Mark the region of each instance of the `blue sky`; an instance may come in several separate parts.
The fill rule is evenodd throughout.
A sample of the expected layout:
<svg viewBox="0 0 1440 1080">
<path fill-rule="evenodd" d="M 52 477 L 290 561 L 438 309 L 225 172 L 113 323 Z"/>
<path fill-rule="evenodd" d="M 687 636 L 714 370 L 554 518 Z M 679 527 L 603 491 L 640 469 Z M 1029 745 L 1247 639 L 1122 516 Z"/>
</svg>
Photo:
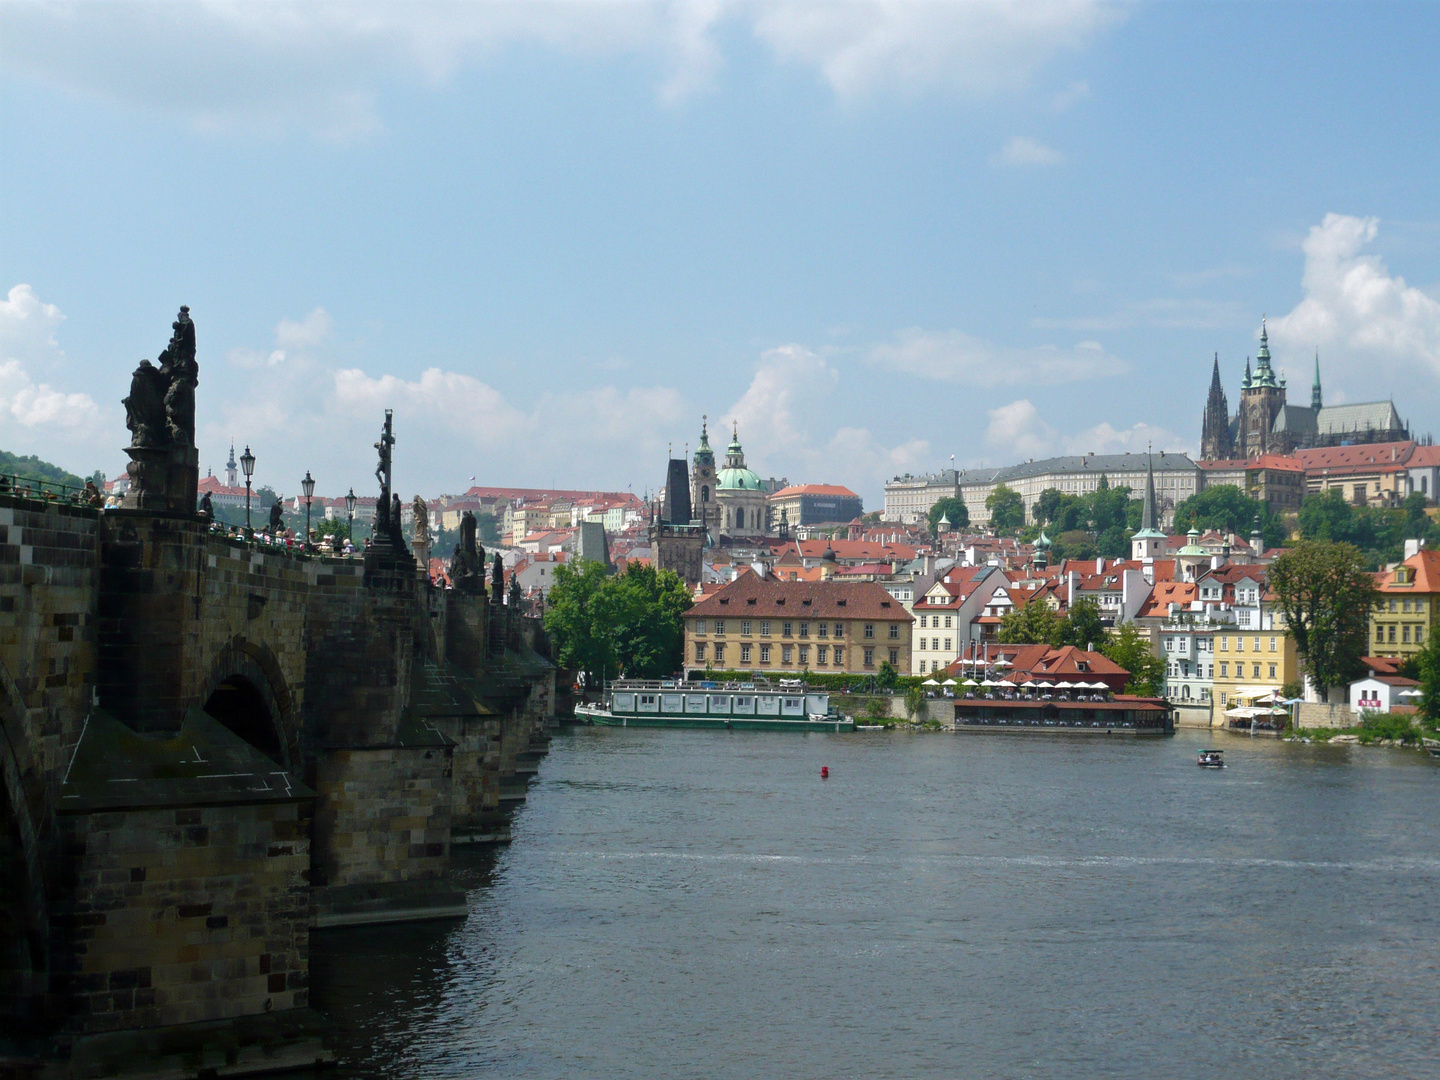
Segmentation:
<svg viewBox="0 0 1440 1080">
<path fill-rule="evenodd" d="M 694 444 L 702 413 L 717 427 L 736 419 L 752 468 L 797 482 L 847 483 L 877 507 L 884 479 L 898 472 L 1088 450 L 1195 449 L 1212 354 L 1218 351 L 1231 399 L 1266 312 L 1275 356 L 1304 402 L 1317 348 L 1330 402 L 1393 397 L 1418 432 L 1440 431 L 1440 64 L 1440 4 L 730 3 L 0 4 L 0 423 L 0 446 L 86 471 L 123 469 L 123 398 L 134 363 L 162 349 L 177 305 L 191 305 L 200 341 L 199 437 L 202 466 L 221 468 L 231 436 L 255 449 L 258 480 L 292 492 L 308 467 L 325 493 L 372 487 L 372 446 L 384 407 L 396 409 L 398 486 L 435 495 L 470 483 L 650 489 L 662 482 L 667 445 Z"/>
</svg>

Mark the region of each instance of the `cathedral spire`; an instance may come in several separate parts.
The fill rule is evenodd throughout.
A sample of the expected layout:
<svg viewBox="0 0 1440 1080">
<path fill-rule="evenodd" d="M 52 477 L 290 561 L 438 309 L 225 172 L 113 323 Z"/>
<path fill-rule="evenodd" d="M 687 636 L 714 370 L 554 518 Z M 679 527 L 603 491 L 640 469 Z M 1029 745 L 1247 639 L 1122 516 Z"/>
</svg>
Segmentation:
<svg viewBox="0 0 1440 1080">
<path fill-rule="evenodd" d="M 1314 382 L 1312 388 L 1311 407 L 1318 412 L 1323 406 L 1323 401 L 1319 362 L 1318 348 L 1315 355 L 1315 371 Z"/>
<path fill-rule="evenodd" d="M 1216 353 L 1214 357 L 1211 382 L 1202 421 L 1201 457 L 1207 460 L 1223 460 L 1233 456 L 1229 409 L 1222 382 Z"/>
<path fill-rule="evenodd" d="M 1133 559 L 1153 565 L 1153 560 L 1162 553 L 1166 539 L 1165 534 L 1158 529 L 1159 515 L 1155 487 L 1152 448 L 1147 446 L 1147 460 L 1146 481 L 1142 513 L 1141 528 L 1131 538 Z"/>
</svg>

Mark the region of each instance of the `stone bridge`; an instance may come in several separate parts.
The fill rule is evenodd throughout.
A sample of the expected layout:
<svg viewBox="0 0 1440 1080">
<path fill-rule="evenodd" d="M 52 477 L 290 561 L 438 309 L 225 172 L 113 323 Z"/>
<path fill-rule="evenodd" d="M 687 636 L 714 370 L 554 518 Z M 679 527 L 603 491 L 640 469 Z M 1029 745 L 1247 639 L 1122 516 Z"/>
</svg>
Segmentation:
<svg viewBox="0 0 1440 1080">
<path fill-rule="evenodd" d="M 227 1075 L 323 1060 L 323 1021 L 308 1008 L 309 941 L 312 928 L 465 915 L 464 896 L 447 877 L 453 845 L 508 837 L 506 810 L 520 800 L 554 719 L 556 682 L 540 626 L 473 576 L 456 588 L 433 587 L 400 545 L 374 544 L 363 558 L 320 556 L 227 533 L 188 508 L 103 508 L 0 486 L 0 1051 L 0 1076 Z"/>
</svg>

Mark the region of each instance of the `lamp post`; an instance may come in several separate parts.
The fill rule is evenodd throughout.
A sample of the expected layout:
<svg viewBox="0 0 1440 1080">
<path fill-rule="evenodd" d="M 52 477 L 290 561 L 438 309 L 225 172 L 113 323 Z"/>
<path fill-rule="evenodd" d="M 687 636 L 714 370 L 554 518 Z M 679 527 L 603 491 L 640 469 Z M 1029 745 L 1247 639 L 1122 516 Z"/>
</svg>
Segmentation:
<svg viewBox="0 0 1440 1080">
<path fill-rule="evenodd" d="M 251 480 L 255 464 L 255 458 L 247 444 L 240 460 L 246 483 L 246 529 L 247 537 L 253 537 L 253 530 L 251 522 Z"/>
<path fill-rule="evenodd" d="M 354 548 L 353 525 L 354 513 L 357 499 L 352 486 L 345 498 L 345 502 L 347 509 L 347 538 Z"/>
<path fill-rule="evenodd" d="M 306 527 L 303 550 L 310 551 L 310 535 L 311 507 L 315 483 L 308 469 L 302 481 L 302 487 L 306 504 Z"/>
</svg>

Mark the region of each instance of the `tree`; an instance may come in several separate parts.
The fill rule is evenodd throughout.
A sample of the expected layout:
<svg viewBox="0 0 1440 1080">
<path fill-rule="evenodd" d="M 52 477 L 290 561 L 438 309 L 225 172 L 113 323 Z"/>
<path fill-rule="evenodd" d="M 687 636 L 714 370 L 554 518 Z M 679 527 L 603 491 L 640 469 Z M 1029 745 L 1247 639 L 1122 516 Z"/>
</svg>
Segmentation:
<svg viewBox="0 0 1440 1080">
<path fill-rule="evenodd" d="M 1418 679 L 1421 696 L 1416 702 L 1426 725 L 1433 728 L 1440 724 L 1440 635 L 1432 634 L 1414 658 L 1416 671 L 1414 677 Z"/>
<path fill-rule="evenodd" d="M 1102 621 L 1099 605 L 1093 598 L 1082 597 L 1070 605 L 1066 618 L 1060 621 L 1059 644 L 1074 646 L 1087 649 L 1106 640 L 1107 630 Z"/>
<path fill-rule="evenodd" d="M 1003 484 L 998 484 L 986 498 L 986 508 L 990 515 L 990 524 L 997 530 L 1009 530 L 1023 527 L 1025 517 L 1023 501 L 1019 493 Z"/>
<path fill-rule="evenodd" d="M 85 481 L 80 477 L 35 456 L 20 456 L 0 450 L 0 473 L 31 480 L 64 484 L 74 487 L 83 487 Z M 103 474 L 97 484 L 103 485 L 104 479 Z"/>
<path fill-rule="evenodd" d="M 1109 633 L 1099 651 L 1109 659 L 1129 672 L 1130 676 L 1125 688 L 1126 693 L 1152 697 L 1161 696 L 1163 692 L 1165 669 L 1164 661 L 1153 652 L 1150 641 L 1145 637 L 1130 623 L 1126 623 Z"/>
<path fill-rule="evenodd" d="M 879 689 L 892 690 L 898 683 L 898 671 L 886 660 L 881 662 L 875 678 L 875 684 Z"/>
<path fill-rule="evenodd" d="M 1365 568 L 1361 552 L 1353 544 L 1302 540 L 1270 565 L 1267 577 L 1312 684 L 1325 700 L 1331 687 L 1347 683 L 1364 672 L 1360 659 L 1368 645 L 1370 616 L 1380 599 L 1374 578 Z"/>
<path fill-rule="evenodd" d="M 1332 488 L 1306 497 L 1298 514 L 1298 523 L 1301 536 L 1306 540 L 1325 541 L 1354 544 L 1358 547 L 1368 546 L 1365 542 L 1370 537 L 1364 536 L 1354 509 L 1339 488 Z"/>
<path fill-rule="evenodd" d="M 672 674 L 683 662 L 683 613 L 694 603 L 684 583 L 674 572 L 635 562 L 630 563 L 623 574 L 611 576 L 601 564 L 587 560 L 576 565 L 564 564 L 556 568 L 555 581 L 548 595 L 545 623 L 562 665 L 585 671 L 591 684 L 620 675 L 655 678 Z"/>
<path fill-rule="evenodd" d="M 1002 617 L 997 639 L 1004 644 L 1038 644 L 1059 645 L 1061 636 L 1061 621 L 1044 601 L 1035 601 L 1013 608 Z"/>
<path fill-rule="evenodd" d="M 1049 523 L 1055 521 L 1057 515 L 1067 496 L 1054 487 L 1043 490 L 1037 498 L 1032 511 L 1032 516 L 1035 521 Z"/>
<path fill-rule="evenodd" d="M 317 541 L 326 536 L 332 535 L 341 540 L 349 539 L 350 529 L 347 520 L 340 518 L 322 518 L 313 523 L 312 530 Z"/>
<path fill-rule="evenodd" d="M 970 520 L 967 506 L 962 499 L 955 497 L 946 497 L 938 500 L 928 513 L 928 522 L 930 534 L 938 537 L 938 524 L 942 516 L 946 517 L 954 528 L 960 528 L 968 525 Z"/>
<path fill-rule="evenodd" d="M 1271 512 L 1266 504 L 1247 495 L 1237 485 L 1217 483 L 1180 502 L 1175 511 L 1175 530 L 1182 533 L 1194 528 L 1202 532 L 1211 529 L 1248 538 L 1258 518 L 1263 540 L 1266 547 L 1278 547 L 1286 541 L 1286 530 L 1279 517 Z"/>
</svg>

